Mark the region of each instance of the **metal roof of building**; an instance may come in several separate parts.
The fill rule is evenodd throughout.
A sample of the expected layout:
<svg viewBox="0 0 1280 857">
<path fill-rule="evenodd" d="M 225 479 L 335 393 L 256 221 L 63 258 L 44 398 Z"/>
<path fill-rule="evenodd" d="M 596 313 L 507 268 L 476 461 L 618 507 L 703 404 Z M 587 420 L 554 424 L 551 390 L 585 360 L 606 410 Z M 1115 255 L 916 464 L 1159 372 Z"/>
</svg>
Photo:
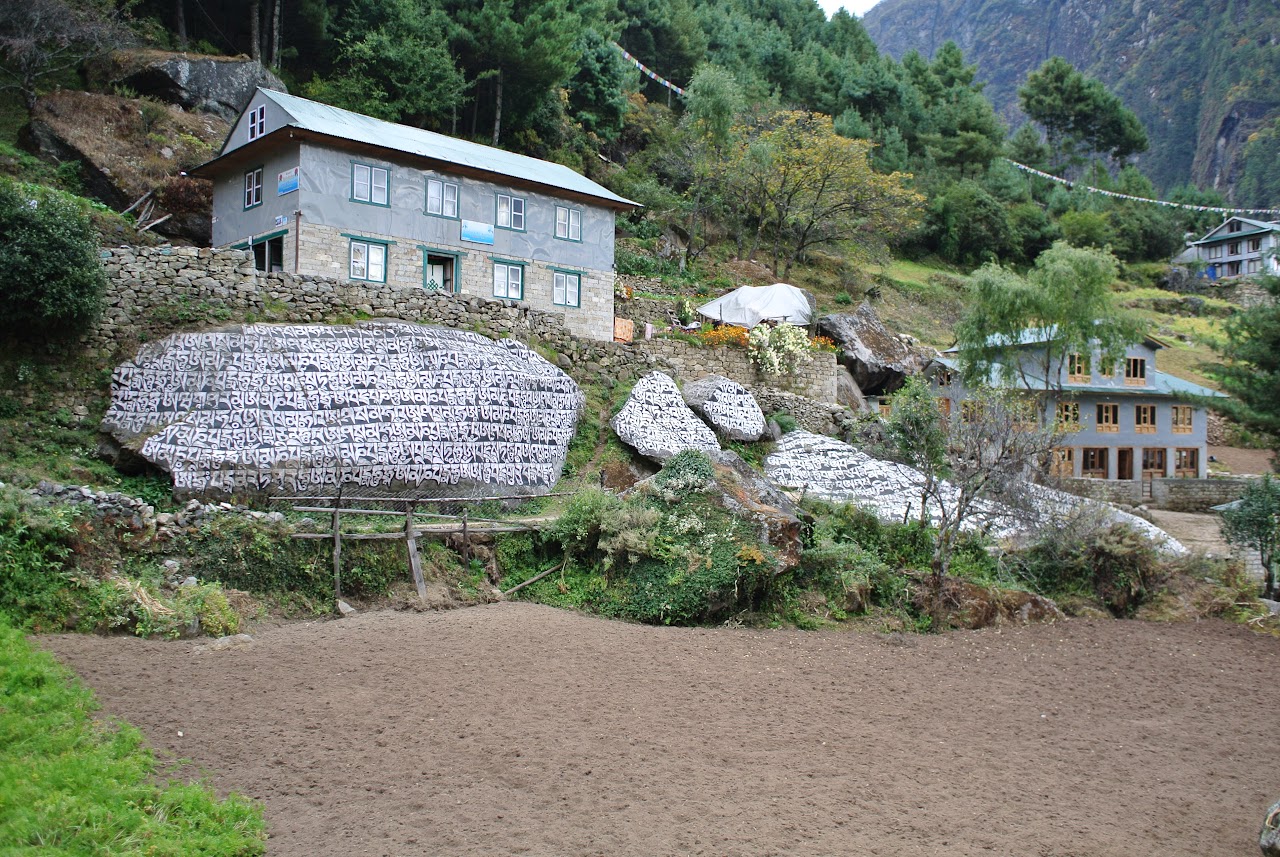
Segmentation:
<svg viewBox="0 0 1280 857">
<path fill-rule="evenodd" d="M 394 150 L 479 171 L 503 176 L 601 199 L 618 206 L 639 207 L 637 203 L 622 197 L 565 166 L 433 132 L 386 121 L 303 98 L 271 90 L 258 90 L 292 118 L 285 126 L 361 144 Z"/>
<path fill-rule="evenodd" d="M 1058 337 L 1058 329 L 1056 325 L 1040 328 L 1028 328 L 1021 331 L 1012 339 L 1002 334 L 993 334 L 987 338 L 986 343 L 988 347 L 1026 346 L 1042 344 L 1056 341 Z M 1168 347 L 1167 343 L 1149 335 L 1143 337 L 1142 342 L 1155 349 Z M 948 354 L 958 354 L 963 349 L 957 344 L 946 349 L 941 353 Z"/>
<path fill-rule="evenodd" d="M 1225 394 L 1172 375 L 1152 367 L 1149 371 L 1146 385 L 1140 386 L 1064 383 L 1056 386 L 1050 385 L 1053 390 L 1059 389 L 1065 393 L 1090 393 L 1106 395 L 1152 395 L 1170 397 L 1192 397 L 1225 398 Z M 1022 375 L 1017 376 L 1012 387 L 1038 393 L 1045 389 L 1044 378 L 1031 370 Z M 987 385 L 994 388 L 1010 387 L 1003 374 L 1003 364 L 993 362 L 990 366 Z M 950 369 L 957 371 L 961 368 L 959 361 L 951 358 L 937 358 L 938 362 Z"/>
</svg>

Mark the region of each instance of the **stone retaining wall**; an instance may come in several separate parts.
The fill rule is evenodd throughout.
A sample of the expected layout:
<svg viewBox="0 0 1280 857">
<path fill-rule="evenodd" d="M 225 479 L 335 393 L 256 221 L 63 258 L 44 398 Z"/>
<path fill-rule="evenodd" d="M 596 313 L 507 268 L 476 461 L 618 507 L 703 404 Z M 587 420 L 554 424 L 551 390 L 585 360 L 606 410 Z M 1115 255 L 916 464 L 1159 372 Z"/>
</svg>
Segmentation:
<svg viewBox="0 0 1280 857">
<path fill-rule="evenodd" d="M 1152 491 L 1151 504 L 1170 511 L 1203 512 L 1214 506 L 1224 504 L 1240 498 L 1251 479 L 1243 477 L 1192 479 L 1156 479 L 1152 481 Z"/>
<path fill-rule="evenodd" d="M 743 351 L 705 348 L 676 340 L 659 339 L 622 344 L 575 337 L 560 317 L 513 302 L 462 295 L 444 295 L 392 284 L 364 283 L 315 276 L 258 272 L 244 250 L 160 246 L 105 248 L 100 255 L 109 277 L 104 314 L 84 340 L 89 349 L 104 360 L 131 356 L 138 345 L 176 331 L 215 327 L 221 323 L 244 320 L 299 323 L 352 320 L 357 317 L 384 317 L 471 330 L 498 337 L 509 335 L 533 345 L 582 383 L 624 383 L 657 368 L 685 381 L 713 373 L 727 376 L 754 390 L 781 389 L 825 402 L 835 401 L 835 360 L 832 354 L 820 354 L 795 377 L 774 378 L 758 374 Z"/>
<path fill-rule="evenodd" d="M 1070 493 L 1108 502 L 1134 506 L 1143 504 L 1171 511 L 1204 512 L 1213 507 L 1239 498 L 1250 479 L 1243 477 L 1216 477 L 1203 479 L 1181 478 L 1159 478 L 1151 480 L 1151 496 L 1144 499 L 1140 480 L 1110 480 L 1073 478 L 1062 480 L 1061 487 Z"/>
</svg>

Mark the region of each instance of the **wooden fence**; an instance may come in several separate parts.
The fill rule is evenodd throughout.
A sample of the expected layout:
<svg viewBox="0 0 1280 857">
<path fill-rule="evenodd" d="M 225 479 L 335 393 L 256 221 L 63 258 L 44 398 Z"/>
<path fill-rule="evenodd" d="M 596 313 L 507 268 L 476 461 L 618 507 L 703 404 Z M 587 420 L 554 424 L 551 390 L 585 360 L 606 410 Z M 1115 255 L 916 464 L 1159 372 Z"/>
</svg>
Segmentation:
<svg viewBox="0 0 1280 857">
<path fill-rule="evenodd" d="M 333 577 L 335 601 L 342 599 L 341 575 L 342 540 L 404 540 L 406 547 L 409 567 L 419 598 L 425 600 L 427 593 L 417 542 L 419 538 L 461 534 L 464 564 L 470 563 L 470 535 L 477 533 L 498 533 L 535 531 L 555 521 L 555 516 L 538 516 L 518 518 L 473 517 L 465 505 L 458 514 L 418 511 L 421 505 L 446 503 L 475 503 L 498 500 L 524 500 L 550 496 L 567 496 L 568 492 L 523 496 L 468 497 L 456 498 L 346 496 L 341 491 L 335 496 L 298 496 L 277 498 L 299 504 L 292 507 L 295 512 L 326 513 L 331 519 L 330 531 L 324 532 L 294 533 L 293 538 L 331 540 L 333 547 Z M 404 519 L 401 529 L 373 532 L 342 532 L 343 516 L 389 516 Z M 509 590 L 506 595 L 536 581 L 554 569 L 549 569 Z M 368 505 L 391 504 L 401 508 L 371 508 L 348 505 L 354 503 Z"/>
</svg>

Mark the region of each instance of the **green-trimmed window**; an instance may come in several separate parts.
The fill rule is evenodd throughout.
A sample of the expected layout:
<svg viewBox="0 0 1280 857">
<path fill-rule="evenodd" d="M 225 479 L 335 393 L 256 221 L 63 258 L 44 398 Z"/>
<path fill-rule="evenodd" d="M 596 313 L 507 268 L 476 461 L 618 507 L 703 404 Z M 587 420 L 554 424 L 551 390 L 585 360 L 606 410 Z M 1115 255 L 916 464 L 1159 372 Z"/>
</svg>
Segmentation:
<svg viewBox="0 0 1280 857">
<path fill-rule="evenodd" d="M 459 219 L 459 186 L 455 183 L 447 182 L 437 179 L 427 179 L 426 214 L 454 219 Z"/>
<path fill-rule="evenodd" d="M 556 205 L 555 238 L 573 241 L 581 241 L 581 229 L 582 213 L 579 209 Z"/>
<path fill-rule="evenodd" d="M 504 194 L 497 194 L 496 227 L 520 231 L 525 231 L 526 200 L 522 198 Z"/>
<path fill-rule="evenodd" d="M 553 304 L 563 306 L 580 307 L 581 273 L 562 271 L 553 271 Z"/>
<path fill-rule="evenodd" d="M 349 261 L 349 279 L 376 282 L 386 282 L 386 268 L 388 248 L 387 244 L 371 240 L 354 238 L 350 240 Z"/>
<path fill-rule="evenodd" d="M 262 204 L 263 178 L 263 168 L 259 167 L 245 173 L 244 182 L 244 206 L 246 210 Z"/>
<path fill-rule="evenodd" d="M 353 201 L 382 206 L 389 206 L 389 169 L 368 165 L 353 161 L 352 168 L 352 188 L 351 197 Z"/>
<path fill-rule="evenodd" d="M 520 264 L 494 260 L 494 297 L 515 300 L 523 300 L 524 266 Z"/>
</svg>

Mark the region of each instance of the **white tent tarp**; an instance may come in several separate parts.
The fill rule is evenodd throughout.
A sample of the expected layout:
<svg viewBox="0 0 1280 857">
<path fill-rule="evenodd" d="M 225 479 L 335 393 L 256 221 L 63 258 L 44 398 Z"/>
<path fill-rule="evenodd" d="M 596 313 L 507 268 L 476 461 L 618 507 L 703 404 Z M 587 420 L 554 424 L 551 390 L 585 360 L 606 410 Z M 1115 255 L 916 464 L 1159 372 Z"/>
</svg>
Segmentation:
<svg viewBox="0 0 1280 857">
<path fill-rule="evenodd" d="M 737 289 L 698 308 L 700 314 L 710 319 L 751 329 L 762 321 L 782 321 L 801 326 L 807 326 L 811 319 L 811 307 L 804 291 L 789 284 L 776 283 L 769 286 L 756 287 L 746 286 Z"/>
</svg>

